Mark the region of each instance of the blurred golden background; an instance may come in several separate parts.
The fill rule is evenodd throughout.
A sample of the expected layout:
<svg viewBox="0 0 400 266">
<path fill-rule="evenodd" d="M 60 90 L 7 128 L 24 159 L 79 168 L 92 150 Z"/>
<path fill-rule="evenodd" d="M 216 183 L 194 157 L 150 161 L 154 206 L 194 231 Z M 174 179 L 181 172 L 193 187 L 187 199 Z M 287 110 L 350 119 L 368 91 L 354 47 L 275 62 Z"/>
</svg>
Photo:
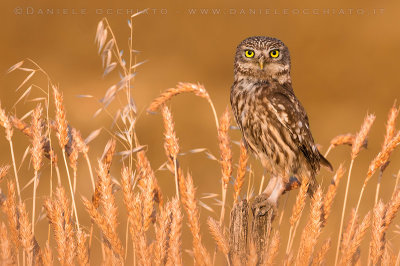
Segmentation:
<svg viewBox="0 0 400 266">
<path fill-rule="evenodd" d="M 89 94 L 101 99 L 109 86 L 117 82 L 119 78 L 116 72 L 103 78 L 101 60 L 94 42 L 97 24 L 106 15 L 119 43 L 120 49 L 127 51 L 129 32 L 127 21 L 130 15 L 145 8 L 150 8 L 148 13 L 134 18 L 134 49 L 141 51 L 138 61 L 149 60 L 139 68 L 133 90 L 139 114 L 137 130 L 140 143 L 148 146 L 148 155 L 155 170 L 166 160 L 163 148 L 163 133 L 161 115 L 148 115 L 145 111 L 151 101 L 163 90 L 175 86 L 178 81 L 203 83 L 210 94 L 219 115 L 229 104 L 229 93 L 233 78 L 233 58 L 237 44 L 244 38 L 254 35 L 266 35 L 281 39 L 290 49 L 292 61 L 292 79 L 295 92 L 307 110 L 314 139 L 326 150 L 333 136 L 358 130 L 367 112 L 376 114 L 377 118 L 370 134 L 369 147 L 360 154 L 354 166 L 348 206 L 354 207 L 370 161 L 378 153 L 384 136 L 387 113 L 400 93 L 397 62 L 400 57 L 400 29 L 397 25 L 400 2 L 356 1 L 340 1 L 330 4 L 319 1 L 285 2 L 251 1 L 242 2 L 188 1 L 120 1 L 116 2 L 100 1 L 93 3 L 78 1 L 61 2 L 49 1 L 32 2 L 16 0 L 0 2 L 1 41 L 0 46 L 0 98 L 3 108 L 20 116 L 34 108 L 36 102 L 19 103 L 16 108 L 12 107 L 25 90 L 14 91 L 27 75 L 22 72 L 5 73 L 10 66 L 28 57 L 37 62 L 52 78 L 64 94 L 68 121 L 81 131 L 84 137 L 94 130 L 103 127 L 102 134 L 91 143 L 92 167 L 96 167 L 95 159 L 100 157 L 109 135 L 112 119 L 103 114 L 93 119 L 93 114 L 101 106 L 95 100 L 78 98 L 77 94 Z M 205 100 L 189 95 L 183 95 L 172 99 L 171 104 L 182 152 L 197 148 L 208 148 L 213 155 L 219 156 L 215 126 L 212 113 Z M 180 158 L 182 167 L 192 173 L 200 197 L 205 193 L 220 193 L 220 170 L 218 164 L 202 154 L 190 154 Z M 331 218 L 320 239 L 331 236 L 335 247 L 345 185 L 342 181 Z M 399 169 L 400 155 L 396 150 L 384 175 L 381 195 L 385 202 L 389 199 L 395 182 L 394 176 Z M 90 182 L 86 165 L 82 164 L 78 174 L 78 195 L 90 196 Z M 348 169 L 350 148 L 338 146 L 328 157 L 335 168 L 343 161 Z M 174 195 L 173 177 L 165 171 L 157 171 L 157 177 L 168 198 Z M 369 184 L 360 213 L 362 217 L 373 204 L 376 175 Z M 38 193 L 41 200 L 48 194 L 48 173 L 43 169 Z M 9 147 L 3 136 L 0 140 L 1 149 L 0 164 L 10 163 Z M 17 162 L 20 162 L 29 141 L 16 132 L 20 139 L 16 144 Z M 215 209 L 215 214 L 202 208 L 202 221 L 209 215 L 216 217 L 219 210 L 212 199 L 203 201 Z M 255 169 L 257 190 L 263 171 L 258 162 L 253 159 L 252 164 Z M 33 176 L 33 169 L 21 171 L 21 182 L 23 187 Z M 42 244 L 47 237 L 47 220 L 38 224 L 44 234 L 36 236 Z M 332 174 L 323 170 L 318 178 L 324 185 L 328 184 Z M 203 234 L 210 251 L 215 247 L 205 226 Z M 89 225 L 89 219 L 78 199 L 82 222 Z M 290 211 L 297 192 L 291 192 L 287 207 Z M 44 97 L 39 90 L 33 90 L 29 98 Z M 126 223 L 121 219 L 120 231 L 123 240 Z M 31 185 L 23 193 L 25 199 L 31 197 Z M 399 235 L 394 235 L 392 246 L 400 245 Z M 231 131 L 233 140 L 240 140 L 239 131 Z M 35 82 L 46 88 L 45 79 L 35 78 Z M 120 179 L 118 164 L 112 176 Z M 233 145 L 235 163 L 238 155 L 238 147 Z M 183 242 L 186 247 L 192 237 L 186 235 Z M 282 235 L 282 243 L 286 243 L 287 236 Z M 29 163 L 29 157 L 24 163 L 24 170 Z M 47 14 L 47 9 L 53 10 L 54 14 Z M 362 252 L 367 252 L 366 242 Z M 228 197 L 228 209 L 232 206 Z M 118 212 L 125 211 L 122 205 Z M 334 255 L 333 247 L 329 256 Z M 228 195 L 232 194 L 231 186 Z"/>
</svg>

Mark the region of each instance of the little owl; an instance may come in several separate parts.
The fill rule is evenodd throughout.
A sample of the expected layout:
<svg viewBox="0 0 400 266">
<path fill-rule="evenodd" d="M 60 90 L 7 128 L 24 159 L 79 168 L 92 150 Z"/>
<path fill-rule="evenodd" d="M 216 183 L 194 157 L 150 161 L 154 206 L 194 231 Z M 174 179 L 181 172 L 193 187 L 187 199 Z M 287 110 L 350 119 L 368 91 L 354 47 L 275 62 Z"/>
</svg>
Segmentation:
<svg viewBox="0 0 400 266">
<path fill-rule="evenodd" d="M 300 183 L 305 180 L 309 180 L 309 187 L 308 192 L 311 196 L 317 185 L 315 177 L 322 164 L 332 170 L 331 164 L 321 155 L 314 142 L 309 126 L 308 118 L 304 108 L 296 97 L 292 88 L 292 83 L 290 75 L 290 59 L 289 50 L 282 41 L 271 37 L 257 36 L 245 39 L 237 47 L 234 66 L 234 82 L 231 88 L 231 94 L 230 98 L 233 111 L 236 121 L 243 135 L 243 139 L 247 147 L 261 162 L 266 171 L 272 176 L 263 194 L 267 201 L 275 206 L 280 195 L 292 188 L 294 183 Z"/>
</svg>

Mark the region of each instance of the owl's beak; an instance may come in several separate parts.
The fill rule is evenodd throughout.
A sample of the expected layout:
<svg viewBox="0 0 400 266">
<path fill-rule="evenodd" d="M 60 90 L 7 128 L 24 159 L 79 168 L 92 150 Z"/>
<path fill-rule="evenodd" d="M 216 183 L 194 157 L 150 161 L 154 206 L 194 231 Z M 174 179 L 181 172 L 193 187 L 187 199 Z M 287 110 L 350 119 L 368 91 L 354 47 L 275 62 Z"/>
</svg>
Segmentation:
<svg viewBox="0 0 400 266">
<path fill-rule="evenodd" d="M 264 58 L 261 57 L 259 60 L 259 65 L 261 70 L 263 70 L 264 64 Z"/>
</svg>

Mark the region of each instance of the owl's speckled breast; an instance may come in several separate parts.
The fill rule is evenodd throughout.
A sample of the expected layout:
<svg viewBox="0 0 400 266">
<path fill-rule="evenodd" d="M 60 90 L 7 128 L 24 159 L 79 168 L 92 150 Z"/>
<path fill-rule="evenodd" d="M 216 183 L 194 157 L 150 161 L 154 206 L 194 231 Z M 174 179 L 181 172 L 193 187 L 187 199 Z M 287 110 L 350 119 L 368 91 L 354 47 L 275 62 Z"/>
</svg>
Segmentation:
<svg viewBox="0 0 400 266">
<path fill-rule="evenodd" d="M 251 150 L 260 160 L 265 168 L 274 174 L 284 177 L 288 177 L 294 172 L 298 165 L 294 159 L 295 155 L 293 149 L 297 150 L 290 136 L 288 131 L 281 127 L 278 127 L 279 122 L 267 96 L 269 86 L 268 82 L 252 82 L 247 79 L 243 79 L 234 83 L 231 92 L 231 101 L 234 115 L 248 146 Z M 286 140 L 282 141 L 282 136 Z"/>
</svg>

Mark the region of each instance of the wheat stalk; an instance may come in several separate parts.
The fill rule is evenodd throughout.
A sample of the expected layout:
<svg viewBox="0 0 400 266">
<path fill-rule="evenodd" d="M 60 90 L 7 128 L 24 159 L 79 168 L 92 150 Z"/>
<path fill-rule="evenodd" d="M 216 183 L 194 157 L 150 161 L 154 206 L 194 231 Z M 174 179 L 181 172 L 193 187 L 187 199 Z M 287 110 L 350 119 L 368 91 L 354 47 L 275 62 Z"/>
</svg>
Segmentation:
<svg viewBox="0 0 400 266">
<path fill-rule="evenodd" d="M 182 246 L 181 240 L 182 236 L 182 224 L 183 216 L 181 211 L 180 202 L 177 198 L 172 199 L 171 208 L 172 212 L 171 214 L 172 220 L 171 224 L 171 228 L 169 240 L 169 245 L 167 265 L 174 265 L 178 266 L 183 265 L 182 263 L 181 244 Z"/>
<path fill-rule="evenodd" d="M 237 169 L 237 173 L 236 178 L 234 184 L 234 202 L 236 203 L 238 200 L 240 193 L 242 187 L 244 182 L 244 178 L 246 173 L 247 162 L 249 157 L 247 152 L 247 148 L 246 147 L 243 138 L 240 144 L 240 152 L 239 161 Z"/>
<path fill-rule="evenodd" d="M 280 239 L 280 235 L 279 231 L 276 231 L 274 234 L 266 252 L 265 257 L 264 255 L 265 260 L 264 265 L 273 265 L 275 260 L 277 256 L 279 251 Z"/>
<path fill-rule="evenodd" d="M 357 258 L 353 258 L 357 255 L 357 251 L 359 248 L 367 230 L 370 226 L 371 222 L 371 214 L 369 211 L 365 216 L 361 224 L 356 226 L 354 233 L 351 237 L 351 239 L 347 240 L 347 245 L 343 247 L 342 252 L 343 254 L 341 260 L 341 264 L 344 265 L 348 265 L 357 261 Z"/>
<path fill-rule="evenodd" d="M 345 170 L 342 163 L 338 169 L 329 186 L 324 199 L 323 212 L 323 226 L 325 226 L 330 214 L 334 198 L 335 198 L 337 191 L 338 186 L 341 179 L 344 176 Z"/>
<path fill-rule="evenodd" d="M 170 236 L 171 232 L 172 219 L 172 213 L 171 202 L 167 202 L 159 212 L 156 219 L 158 223 L 155 223 L 155 231 L 156 237 L 155 235 L 154 254 L 154 261 L 155 265 L 165 265 L 169 254 L 168 251 L 171 238 Z"/>
<path fill-rule="evenodd" d="M 365 118 L 360 130 L 356 135 L 355 139 L 352 146 L 351 155 L 351 160 L 347 179 L 345 195 L 342 211 L 341 220 L 339 229 L 338 240 L 335 259 L 335 265 L 337 265 L 339 253 L 339 246 L 340 240 L 342 233 L 344 218 L 345 213 L 347 204 L 347 199 L 349 191 L 351 174 L 355 158 L 356 158 L 364 144 L 367 138 L 369 132 L 376 117 L 372 114 L 368 114 Z"/>
<path fill-rule="evenodd" d="M 220 161 L 222 173 L 222 204 L 220 217 L 219 221 L 221 225 L 224 219 L 225 211 L 225 207 L 227 187 L 229 181 L 232 174 L 232 154 L 228 132 L 230 124 L 230 115 L 229 110 L 227 107 L 226 109 L 221 117 L 220 122 L 218 129 L 218 135 L 219 145 L 221 156 L 221 161 Z"/>
<path fill-rule="evenodd" d="M 164 136 L 165 138 L 164 147 L 168 160 L 170 169 L 174 169 L 173 170 L 175 177 L 176 196 L 177 196 L 179 200 L 179 183 L 177 169 L 177 157 L 179 152 L 179 148 L 178 139 L 176 136 L 174 126 L 173 118 L 171 112 L 165 104 L 162 108 L 162 113 L 165 131 Z"/>
<path fill-rule="evenodd" d="M 218 122 L 218 118 L 215 110 L 214 105 L 208 93 L 204 87 L 205 86 L 199 85 L 201 84 L 185 83 L 178 83 L 177 87 L 168 89 L 161 94 L 160 96 L 153 100 L 153 102 L 152 102 L 147 110 L 149 112 L 154 112 L 173 97 L 179 94 L 186 92 L 193 93 L 197 96 L 198 96 L 207 100 L 210 105 L 213 112 L 216 125 L 217 129 L 219 124 Z"/>
<path fill-rule="evenodd" d="M 77 258 L 79 265 L 83 266 L 90 265 L 89 258 L 89 249 L 86 243 L 88 236 L 82 230 L 78 230 L 76 233 L 77 244 L 76 247 Z"/>
<path fill-rule="evenodd" d="M 13 130 L 12 125 L 10 119 L 6 114 L 4 110 L 1 107 L 1 102 L 0 105 L 0 125 L 4 127 L 5 128 L 6 138 L 9 143 L 11 155 L 12 157 L 13 166 L 15 179 L 18 195 L 19 202 L 21 202 L 21 195 L 19 182 L 18 173 L 16 165 L 14 151 L 12 139 L 13 134 Z"/>
<path fill-rule="evenodd" d="M 54 85 L 53 88 L 54 99 L 56 110 L 56 121 L 57 133 L 56 133 L 62 152 L 65 166 L 67 173 L 71 196 L 76 220 L 76 224 L 79 230 L 80 228 L 75 199 L 73 191 L 73 188 L 69 171 L 69 168 L 67 164 L 66 157 L 65 152 L 66 154 L 66 146 L 70 141 L 68 133 L 68 124 L 66 118 L 66 114 L 63 103 L 63 97 L 57 88 Z"/>
<path fill-rule="evenodd" d="M 288 241 L 286 249 L 286 255 L 288 255 L 290 250 L 291 250 L 292 245 L 297 229 L 299 220 L 301 216 L 306 203 L 307 193 L 309 185 L 309 183 L 308 179 L 304 179 L 301 185 L 300 189 L 296 198 L 295 204 L 293 205 L 292 214 L 289 221 L 290 225 Z"/>
<path fill-rule="evenodd" d="M 31 129 L 32 131 L 32 149 L 31 147 L 32 162 L 34 170 L 34 178 L 33 195 L 32 226 L 32 231 L 34 234 L 35 222 L 35 216 L 36 198 L 36 194 L 38 182 L 38 172 L 41 168 L 43 156 L 43 145 L 44 137 L 42 131 L 42 122 L 41 118 L 42 112 L 42 108 L 40 104 L 35 108 L 32 117 Z"/>
<path fill-rule="evenodd" d="M 220 250 L 224 255 L 226 259 L 228 264 L 229 264 L 229 260 L 228 256 L 229 250 L 228 241 L 225 236 L 222 229 L 217 221 L 211 217 L 208 217 L 207 222 L 209 229 L 209 230 L 217 245 Z"/>
<path fill-rule="evenodd" d="M 0 226 L 0 256 L 1 260 L 4 265 L 13 265 L 16 263 L 15 260 L 15 252 L 12 247 L 10 239 L 9 239 L 7 230 L 6 225 L 2 222 Z"/>
<path fill-rule="evenodd" d="M 320 249 L 314 256 L 312 262 L 311 266 L 324 265 L 325 265 L 326 255 L 329 250 L 331 246 L 331 238 L 327 238 L 329 239 L 325 240 Z"/>
<path fill-rule="evenodd" d="M 316 243 L 321 232 L 322 224 L 323 195 L 321 187 L 319 187 L 314 194 L 312 200 L 310 217 L 307 224 L 305 229 L 302 234 L 300 244 L 297 261 L 300 265 L 309 265 Z"/>
<path fill-rule="evenodd" d="M 47 214 L 48 219 L 53 226 L 54 234 L 57 246 L 58 257 L 57 258 L 61 265 L 69 265 L 73 264 L 74 259 L 75 255 L 75 250 L 76 246 L 75 239 L 74 227 L 72 223 L 69 206 L 69 202 L 66 196 L 65 191 L 62 187 L 57 187 L 55 194 L 55 198 L 51 199 L 47 199 L 44 204 Z"/>
<path fill-rule="evenodd" d="M 193 241 L 194 259 L 196 264 L 201 265 L 211 265 L 211 260 L 209 255 L 202 243 L 200 231 L 199 213 L 198 208 L 197 201 L 195 198 L 195 190 L 192 178 L 190 174 L 187 174 L 186 181 L 185 189 L 186 189 L 183 193 L 182 199 L 184 207 L 188 217 L 189 227 L 191 231 L 193 237 Z"/>
</svg>

